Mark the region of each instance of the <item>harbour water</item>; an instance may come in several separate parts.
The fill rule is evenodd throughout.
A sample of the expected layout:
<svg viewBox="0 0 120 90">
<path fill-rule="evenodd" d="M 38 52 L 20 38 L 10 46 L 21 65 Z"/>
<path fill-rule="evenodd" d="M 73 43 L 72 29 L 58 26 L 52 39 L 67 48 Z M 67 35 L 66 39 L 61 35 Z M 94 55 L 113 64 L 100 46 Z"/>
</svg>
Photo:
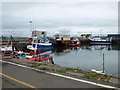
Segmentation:
<svg viewBox="0 0 120 90">
<path fill-rule="evenodd" d="M 82 68 L 84 70 L 89 70 L 94 69 L 98 71 L 103 71 L 103 69 L 106 74 L 118 75 L 118 56 L 119 48 L 110 46 L 104 46 L 99 45 L 95 46 L 82 46 L 74 48 L 61 48 L 63 47 L 54 48 L 52 55 L 54 59 L 54 63 L 60 65 L 60 66 L 76 68 Z M 104 61 L 103 58 L 103 53 L 104 55 Z"/>
</svg>

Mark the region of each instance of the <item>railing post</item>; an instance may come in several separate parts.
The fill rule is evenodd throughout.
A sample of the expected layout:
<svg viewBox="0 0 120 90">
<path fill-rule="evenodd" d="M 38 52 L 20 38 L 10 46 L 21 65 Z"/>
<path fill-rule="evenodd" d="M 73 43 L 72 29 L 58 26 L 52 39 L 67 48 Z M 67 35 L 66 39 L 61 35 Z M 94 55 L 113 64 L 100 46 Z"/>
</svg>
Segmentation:
<svg viewBox="0 0 120 90">
<path fill-rule="evenodd" d="M 39 62 L 41 60 L 40 53 L 41 48 L 38 48 L 39 52 Z"/>
</svg>

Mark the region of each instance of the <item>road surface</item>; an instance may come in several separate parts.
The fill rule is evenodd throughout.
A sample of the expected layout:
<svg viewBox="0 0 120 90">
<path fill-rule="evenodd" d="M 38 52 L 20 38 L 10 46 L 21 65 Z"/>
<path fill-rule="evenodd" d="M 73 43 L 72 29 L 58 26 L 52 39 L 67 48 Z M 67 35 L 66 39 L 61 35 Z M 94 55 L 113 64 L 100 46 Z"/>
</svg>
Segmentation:
<svg viewBox="0 0 120 90">
<path fill-rule="evenodd" d="M 78 81 L 68 79 L 52 75 L 47 74 L 42 72 L 38 72 L 27 68 L 19 67 L 14 65 L 8 64 L 10 63 L 3 62 L 2 65 L 2 88 L 104 88 L 99 86 L 98 86 L 86 83 L 85 83 Z"/>
</svg>

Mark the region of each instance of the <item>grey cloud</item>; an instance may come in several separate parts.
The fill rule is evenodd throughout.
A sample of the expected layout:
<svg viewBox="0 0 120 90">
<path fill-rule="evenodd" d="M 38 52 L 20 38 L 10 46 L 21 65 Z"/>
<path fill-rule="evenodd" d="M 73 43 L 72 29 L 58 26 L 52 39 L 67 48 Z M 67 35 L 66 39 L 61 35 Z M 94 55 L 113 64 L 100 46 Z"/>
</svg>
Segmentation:
<svg viewBox="0 0 120 90">
<path fill-rule="evenodd" d="M 35 28 L 40 29 L 45 29 L 53 32 L 58 31 L 62 33 L 67 33 L 78 32 L 82 32 L 77 30 L 80 30 L 85 28 L 83 27 L 88 28 L 84 30 L 88 30 L 89 33 L 89 28 L 96 28 L 102 27 L 103 28 L 107 28 L 111 30 L 111 28 L 117 27 L 117 18 L 116 20 L 117 11 L 116 9 L 117 3 L 110 3 L 112 2 L 106 3 L 89 3 L 91 2 L 85 3 L 82 2 L 78 3 L 67 3 L 69 2 L 63 3 L 54 3 L 50 2 L 44 3 L 46 2 L 42 2 L 38 3 L 3 3 L 3 13 L 2 17 L 3 21 L 2 22 L 2 26 L 4 31 L 11 30 L 16 30 L 20 31 L 29 30 L 30 26 L 29 21 L 31 18 L 33 19 L 33 25 L 34 23 Z M 106 10 L 108 10 L 108 14 L 107 15 Z M 104 9 L 105 7 L 105 11 Z M 97 11 L 98 10 L 100 11 Z M 33 18 L 32 17 L 33 16 Z"/>
<path fill-rule="evenodd" d="M 60 33 L 63 34 L 70 34 L 71 32 L 71 30 L 65 29 L 64 28 L 60 30 L 56 30 Z"/>
</svg>

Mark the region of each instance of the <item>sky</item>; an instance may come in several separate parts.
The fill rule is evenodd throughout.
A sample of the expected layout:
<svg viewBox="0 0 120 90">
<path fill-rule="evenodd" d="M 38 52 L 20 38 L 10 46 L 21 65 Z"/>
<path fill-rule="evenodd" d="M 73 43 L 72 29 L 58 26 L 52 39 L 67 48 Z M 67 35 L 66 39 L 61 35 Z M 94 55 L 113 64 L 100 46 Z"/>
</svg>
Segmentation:
<svg viewBox="0 0 120 90">
<path fill-rule="evenodd" d="M 2 5 L 2 34 L 6 36 L 12 35 L 15 36 L 23 36 L 30 37 L 31 35 L 31 31 L 33 30 L 33 26 L 36 30 L 42 31 L 46 31 L 47 32 L 47 36 L 51 36 L 56 33 L 65 34 L 73 36 L 79 36 L 84 33 L 100 34 L 117 33 L 118 31 L 118 3 L 116 2 L 3 2 Z M 32 20 L 32 25 L 28 22 Z"/>
</svg>

